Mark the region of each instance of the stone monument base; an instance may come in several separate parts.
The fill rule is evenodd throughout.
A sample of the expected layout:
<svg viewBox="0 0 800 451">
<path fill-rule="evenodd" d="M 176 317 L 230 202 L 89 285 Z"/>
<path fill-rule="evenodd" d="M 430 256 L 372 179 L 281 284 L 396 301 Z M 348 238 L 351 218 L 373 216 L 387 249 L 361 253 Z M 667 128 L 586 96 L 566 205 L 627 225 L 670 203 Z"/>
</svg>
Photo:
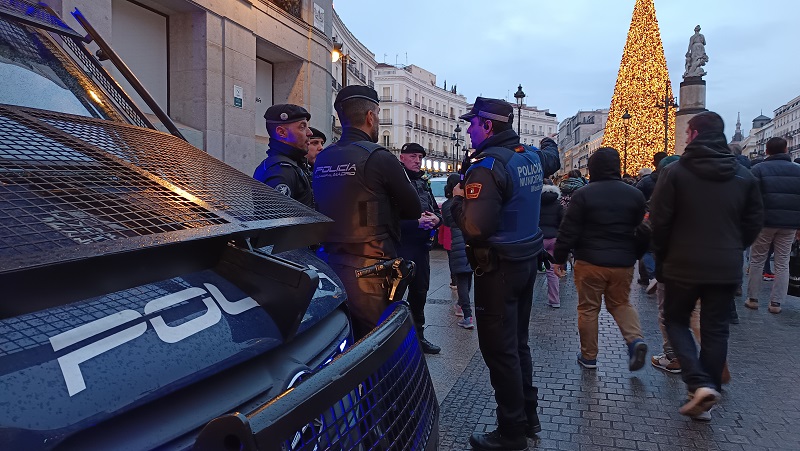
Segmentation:
<svg viewBox="0 0 800 451">
<path fill-rule="evenodd" d="M 690 119 L 701 112 L 708 111 L 705 107 L 706 93 L 706 82 L 700 77 L 686 77 L 680 84 L 679 111 L 676 112 L 675 137 L 675 146 L 674 153 L 681 156 L 686 146 L 686 130 Z"/>
</svg>

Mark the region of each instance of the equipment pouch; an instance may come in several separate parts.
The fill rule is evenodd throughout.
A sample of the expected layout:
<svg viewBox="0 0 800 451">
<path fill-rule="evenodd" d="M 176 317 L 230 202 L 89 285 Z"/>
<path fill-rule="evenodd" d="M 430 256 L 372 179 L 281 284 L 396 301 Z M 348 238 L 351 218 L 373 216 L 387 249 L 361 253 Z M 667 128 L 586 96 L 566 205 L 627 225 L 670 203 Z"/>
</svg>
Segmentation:
<svg viewBox="0 0 800 451">
<path fill-rule="evenodd" d="M 467 246 L 467 256 L 471 266 L 473 267 L 476 277 L 496 270 L 498 266 L 498 256 L 496 251 L 489 247 L 475 247 Z"/>
</svg>

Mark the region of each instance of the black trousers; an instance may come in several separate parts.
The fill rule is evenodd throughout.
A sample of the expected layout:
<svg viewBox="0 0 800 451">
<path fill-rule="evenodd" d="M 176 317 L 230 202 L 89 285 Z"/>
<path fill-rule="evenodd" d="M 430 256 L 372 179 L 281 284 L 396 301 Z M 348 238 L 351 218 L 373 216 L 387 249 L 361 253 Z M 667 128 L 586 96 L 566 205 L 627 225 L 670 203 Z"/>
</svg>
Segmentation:
<svg viewBox="0 0 800 451">
<path fill-rule="evenodd" d="M 501 433 L 516 436 L 523 434 L 527 420 L 525 410 L 536 404 L 536 389 L 532 383 L 532 362 L 529 344 L 529 326 L 535 278 L 537 273 L 537 259 L 518 262 L 500 261 L 497 270 L 474 277 L 475 297 L 475 317 L 477 324 L 479 346 L 490 373 L 490 380 L 495 392 L 498 425 Z"/>
<path fill-rule="evenodd" d="M 672 281 L 665 281 L 665 293 L 664 310 L 665 326 L 671 343 L 681 365 L 681 375 L 690 392 L 702 387 L 707 387 L 720 390 L 723 367 L 727 358 L 731 305 L 737 284 L 690 284 Z M 692 334 L 689 329 L 691 314 L 699 298 L 701 303 L 700 318 L 700 327 L 701 345 L 699 355 Z"/>
<path fill-rule="evenodd" d="M 369 276 L 361 278 L 355 278 L 355 270 L 374 263 L 366 260 L 358 268 L 344 264 L 328 263 L 341 280 L 344 286 L 343 288 L 347 295 L 347 303 L 351 318 L 355 340 L 361 339 L 375 328 L 382 314 L 389 304 L 389 296 L 388 292 L 390 282 L 386 276 Z"/>
<path fill-rule="evenodd" d="M 407 298 L 414 321 L 418 331 L 421 332 L 425 322 L 425 305 L 430 283 L 430 263 L 429 250 L 426 245 L 427 241 L 421 242 L 403 242 L 398 252 L 399 256 L 406 260 L 414 261 L 416 265 L 416 273 L 407 290 Z"/>
</svg>

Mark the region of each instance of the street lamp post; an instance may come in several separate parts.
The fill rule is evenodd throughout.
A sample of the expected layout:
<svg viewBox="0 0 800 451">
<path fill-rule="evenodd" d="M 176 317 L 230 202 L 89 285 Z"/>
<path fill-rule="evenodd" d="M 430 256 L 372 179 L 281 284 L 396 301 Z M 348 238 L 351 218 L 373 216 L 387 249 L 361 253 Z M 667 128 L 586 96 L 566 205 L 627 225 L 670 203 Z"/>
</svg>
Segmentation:
<svg viewBox="0 0 800 451">
<path fill-rule="evenodd" d="M 631 116 L 626 109 L 622 117 L 624 125 L 625 131 L 624 151 L 623 175 L 627 175 L 627 157 L 628 135 L 628 131 L 629 123 Z"/>
<path fill-rule="evenodd" d="M 350 54 L 343 51 L 343 43 L 338 42 L 334 36 L 333 38 L 333 48 L 331 54 L 333 64 L 341 59 L 342 73 L 342 88 L 347 87 L 347 65 L 350 60 Z"/>
<path fill-rule="evenodd" d="M 517 91 L 514 95 L 518 108 L 518 135 L 521 135 L 521 110 L 523 103 L 523 101 L 526 96 L 522 89 L 521 84 L 520 84 Z"/>
<path fill-rule="evenodd" d="M 452 168 L 455 173 L 456 164 L 458 160 L 459 151 L 461 144 L 462 139 L 460 135 L 461 129 L 458 122 L 454 130 L 454 134 L 450 137 L 454 142 L 455 151 L 452 158 L 453 162 Z"/>
<path fill-rule="evenodd" d="M 668 154 L 668 137 L 669 115 L 669 109 L 677 107 L 677 97 L 669 97 L 669 81 L 665 85 L 665 92 L 664 97 L 660 101 L 664 103 L 658 103 L 654 106 L 664 110 L 664 152 Z"/>
</svg>

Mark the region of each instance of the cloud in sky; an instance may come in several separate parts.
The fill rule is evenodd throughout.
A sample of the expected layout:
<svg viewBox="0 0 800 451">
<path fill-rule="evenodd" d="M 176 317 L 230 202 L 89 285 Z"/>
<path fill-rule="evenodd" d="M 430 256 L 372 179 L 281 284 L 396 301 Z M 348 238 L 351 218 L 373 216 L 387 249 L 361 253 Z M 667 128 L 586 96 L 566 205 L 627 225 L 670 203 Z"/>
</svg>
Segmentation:
<svg viewBox="0 0 800 451">
<path fill-rule="evenodd" d="M 395 2 L 367 0 L 335 0 L 335 8 L 349 30 L 375 54 L 378 62 L 406 64 L 415 64 L 436 74 L 439 83 L 457 84 L 460 91 L 470 100 L 479 95 L 512 99 L 518 84 L 522 84 L 527 104 L 550 109 L 561 121 L 582 109 L 609 108 L 635 0 L 572 0 L 568 2 L 519 0 L 498 0 L 492 2 L 441 0 L 407 0 Z M 752 119 L 762 112 L 772 118 L 773 110 L 800 94 L 800 61 L 797 57 L 795 28 L 787 18 L 800 16 L 800 2 L 785 0 L 768 0 L 758 3 L 747 0 L 706 1 L 688 0 L 654 0 L 671 79 L 677 96 L 684 69 L 684 56 L 695 25 L 700 24 L 707 41 L 707 108 L 719 112 L 726 122 L 726 135 L 733 135 L 737 112 L 741 112 L 744 134 L 749 131 Z"/>
</svg>

